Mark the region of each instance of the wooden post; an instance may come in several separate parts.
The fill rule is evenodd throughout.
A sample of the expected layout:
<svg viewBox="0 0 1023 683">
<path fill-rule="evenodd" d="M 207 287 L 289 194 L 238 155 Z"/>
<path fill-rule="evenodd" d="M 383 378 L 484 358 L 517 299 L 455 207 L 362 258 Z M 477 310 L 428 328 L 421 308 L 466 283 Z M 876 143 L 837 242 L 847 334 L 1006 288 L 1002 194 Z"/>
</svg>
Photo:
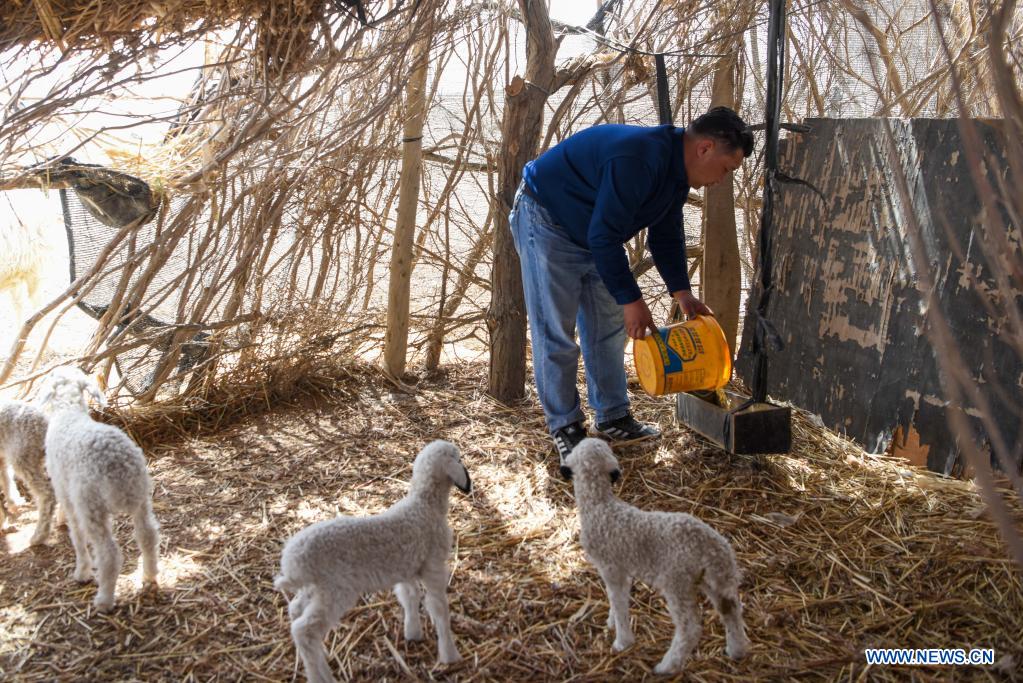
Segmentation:
<svg viewBox="0 0 1023 683">
<path fill-rule="evenodd" d="M 716 186 L 706 188 L 704 192 L 703 232 L 704 236 L 703 266 L 701 270 L 702 296 L 704 301 L 715 313 L 734 357 L 738 325 L 741 288 L 741 269 L 736 228 L 733 178 L 731 173 Z M 735 106 L 735 74 L 736 64 L 733 51 L 725 50 L 730 53 L 719 64 L 714 76 L 712 106 Z"/>
<path fill-rule="evenodd" d="M 426 83 L 432 30 L 416 46 L 408 85 L 403 134 L 402 163 L 399 184 L 398 213 L 395 226 L 390 266 L 387 318 L 384 354 L 384 365 L 387 372 L 395 378 L 401 378 L 405 372 L 409 328 L 410 280 L 413 258 L 413 244 L 420 185 L 422 150 L 421 142 L 424 120 Z"/>
<path fill-rule="evenodd" d="M 520 181 L 523 166 L 536 155 L 543 123 L 544 105 L 554 83 L 554 62 L 556 47 L 546 5 L 542 0 L 518 0 L 525 24 L 527 43 L 525 80 L 517 75 L 507 87 L 502 126 L 503 147 L 499 162 L 499 183 L 495 209 L 494 258 L 491 299 L 488 320 L 491 342 L 489 393 L 500 401 L 507 403 L 523 399 L 525 394 L 526 344 L 526 313 L 519 261 L 509 229 L 508 216 L 516 189 Z"/>
</svg>

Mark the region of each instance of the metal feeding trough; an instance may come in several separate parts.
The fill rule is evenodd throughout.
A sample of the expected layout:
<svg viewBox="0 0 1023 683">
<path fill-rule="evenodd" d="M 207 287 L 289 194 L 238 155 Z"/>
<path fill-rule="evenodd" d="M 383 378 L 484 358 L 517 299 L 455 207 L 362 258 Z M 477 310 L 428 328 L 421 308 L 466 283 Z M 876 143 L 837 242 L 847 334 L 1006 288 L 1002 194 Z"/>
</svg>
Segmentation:
<svg viewBox="0 0 1023 683">
<path fill-rule="evenodd" d="M 678 420 L 731 454 L 769 454 L 788 453 L 791 448 L 791 409 L 786 406 L 780 406 L 767 402 L 756 402 L 749 398 L 726 390 L 724 394 L 727 399 L 728 407 L 723 407 L 713 400 L 714 394 L 678 393 L 676 404 L 676 415 Z"/>
<path fill-rule="evenodd" d="M 659 330 L 660 340 L 652 336 L 633 343 L 635 363 L 640 384 L 651 395 L 676 394 L 676 416 L 681 423 L 699 433 L 723 449 L 734 454 L 787 453 L 791 448 L 791 408 L 768 403 L 766 397 L 756 400 L 724 388 L 732 374 L 731 351 L 721 329 L 712 318 L 698 318 L 681 324 L 682 312 L 675 302 L 669 316 L 673 324 Z M 664 356 L 663 363 L 654 343 L 650 339 L 656 339 Z M 688 338 L 692 343 L 680 343 L 675 337 Z"/>
<path fill-rule="evenodd" d="M 660 346 L 665 358 L 663 363 L 650 337 L 634 342 L 635 363 L 640 384 L 651 395 L 676 394 L 676 415 L 679 421 L 730 453 L 737 454 L 766 454 L 787 453 L 791 448 L 791 408 L 770 403 L 764 398 L 757 400 L 724 388 L 732 373 L 731 352 L 723 333 L 711 317 L 701 320 L 679 324 L 683 314 L 675 302 L 669 316 L 674 324 L 659 330 L 662 340 Z M 686 337 L 678 332 L 687 332 L 694 343 L 681 345 L 674 337 Z M 694 347 L 715 353 L 684 353 Z"/>
</svg>

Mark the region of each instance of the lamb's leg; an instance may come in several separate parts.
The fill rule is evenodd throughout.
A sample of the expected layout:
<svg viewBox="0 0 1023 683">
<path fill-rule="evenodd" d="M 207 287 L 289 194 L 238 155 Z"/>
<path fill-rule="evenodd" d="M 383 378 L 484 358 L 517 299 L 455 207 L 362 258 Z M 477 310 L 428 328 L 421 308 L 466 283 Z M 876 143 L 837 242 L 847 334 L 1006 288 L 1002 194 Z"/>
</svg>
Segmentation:
<svg viewBox="0 0 1023 683">
<path fill-rule="evenodd" d="M 123 563 L 122 555 L 113 536 L 110 515 L 104 510 L 89 510 L 84 521 L 87 535 L 92 542 L 95 553 L 98 589 L 93 603 L 97 610 L 104 612 L 114 608 L 116 581 Z"/>
<path fill-rule="evenodd" d="M 292 621 L 291 634 L 298 653 L 303 662 L 309 683 L 334 683 L 335 679 L 331 673 L 323 642 L 326 635 L 343 613 L 352 607 L 356 600 L 355 596 L 344 594 L 335 594 L 331 596 L 332 602 L 326 601 L 319 590 L 312 589 L 302 598 L 304 605 L 297 605 L 294 612 L 299 612 L 299 616 Z M 293 602 L 298 600 L 304 594 L 300 591 Z M 289 612 L 293 611 L 289 606 Z"/>
<path fill-rule="evenodd" d="M 147 500 L 136 512 L 134 516 L 134 528 L 136 540 L 140 548 L 143 568 L 143 583 L 155 586 L 157 582 L 158 564 L 159 527 L 152 510 L 151 502 Z"/>
<path fill-rule="evenodd" d="M 442 564 L 425 572 L 422 578 L 426 593 L 424 603 L 437 632 L 439 662 L 443 664 L 450 664 L 460 661 L 461 657 L 456 648 L 450 626 L 450 613 L 446 594 L 447 572 L 446 566 Z"/>
<path fill-rule="evenodd" d="M 46 541 L 50 533 L 52 519 L 54 514 L 55 502 L 53 491 L 48 479 L 42 472 L 38 471 L 24 472 L 25 482 L 31 493 L 38 509 L 38 521 L 34 532 L 30 540 L 30 545 L 40 545 Z"/>
<path fill-rule="evenodd" d="M 745 631 L 742 606 L 736 587 L 731 587 L 719 594 L 707 593 L 715 609 L 719 614 L 726 632 L 726 653 L 733 659 L 741 659 L 747 655 L 751 645 Z"/>
<path fill-rule="evenodd" d="M 310 600 L 310 595 L 311 589 L 307 588 L 301 588 L 289 602 L 289 618 L 293 621 L 297 620 L 303 615 Z"/>
<path fill-rule="evenodd" d="M 69 533 L 75 554 L 75 568 L 73 576 L 74 580 L 80 583 L 85 583 L 93 579 L 92 561 L 86 536 L 77 510 L 71 506 L 67 498 L 60 497 L 60 506 L 64 509 Z"/>
<path fill-rule="evenodd" d="M 15 329 L 19 331 L 23 325 L 24 319 L 24 312 L 27 296 L 27 288 L 25 280 L 19 277 L 8 290 L 10 302 L 14 312 Z M 13 341 L 19 341 L 16 336 Z"/>
<path fill-rule="evenodd" d="M 406 641 L 418 641 L 423 638 L 420 614 L 420 595 L 418 587 L 415 582 L 408 582 L 395 584 L 394 591 L 404 611 L 404 636 Z"/>
<path fill-rule="evenodd" d="M 613 650 L 617 652 L 625 650 L 634 643 L 634 636 L 631 627 L 629 615 L 629 604 L 631 585 L 631 581 L 625 573 L 609 567 L 598 567 L 599 572 L 605 584 L 609 602 L 608 628 L 613 627 L 615 632 L 615 640 L 613 644 Z"/>
<path fill-rule="evenodd" d="M 698 642 L 702 632 L 702 622 L 696 597 L 691 586 L 677 586 L 670 586 L 664 593 L 668 608 L 674 624 L 674 636 L 670 647 L 654 670 L 658 674 L 678 674 Z"/>
<path fill-rule="evenodd" d="M 35 311 L 39 305 L 41 297 L 40 289 L 41 283 L 39 275 L 39 271 L 35 271 L 34 277 L 30 276 L 25 282 L 25 289 L 26 299 L 31 311 Z"/>
<path fill-rule="evenodd" d="M 18 492 L 16 484 L 14 483 L 13 472 L 4 460 L 0 460 L 0 488 L 1 486 L 6 509 L 9 516 L 13 517 L 17 516 L 19 509 L 19 504 L 23 503 Z"/>
</svg>

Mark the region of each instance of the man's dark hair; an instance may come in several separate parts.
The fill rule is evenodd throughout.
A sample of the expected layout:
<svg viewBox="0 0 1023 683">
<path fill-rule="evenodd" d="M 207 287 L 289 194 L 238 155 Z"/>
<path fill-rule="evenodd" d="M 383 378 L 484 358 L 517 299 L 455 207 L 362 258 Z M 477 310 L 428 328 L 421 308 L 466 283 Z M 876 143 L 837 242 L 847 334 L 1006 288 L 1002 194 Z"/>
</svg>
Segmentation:
<svg viewBox="0 0 1023 683">
<path fill-rule="evenodd" d="M 721 142 L 730 150 L 741 149 L 744 157 L 749 157 L 752 153 L 754 145 L 754 138 L 748 126 L 733 109 L 725 106 L 717 106 L 695 119 L 686 131 L 698 136 L 709 137 Z"/>
</svg>

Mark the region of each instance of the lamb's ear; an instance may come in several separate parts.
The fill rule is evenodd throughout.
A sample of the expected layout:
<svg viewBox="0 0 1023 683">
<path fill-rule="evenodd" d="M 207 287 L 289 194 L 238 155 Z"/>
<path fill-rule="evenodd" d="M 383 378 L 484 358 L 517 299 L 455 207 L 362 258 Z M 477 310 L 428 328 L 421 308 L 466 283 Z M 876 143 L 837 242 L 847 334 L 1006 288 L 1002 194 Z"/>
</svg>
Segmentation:
<svg viewBox="0 0 1023 683">
<path fill-rule="evenodd" d="M 471 492 L 471 479 L 465 467 L 457 460 L 452 459 L 447 461 L 446 466 L 446 472 L 453 484 L 463 492 L 467 494 Z"/>
<path fill-rule="evenodd" d="M 91 377 L 87 377 L 87 380 L 82 383 L 81 388 L 98 403 L 100 407 L 107 407 L 108 404 L 105 396 L 94 379 Z"/>
<path fill-rule="evenodd" d="M 567 469 L 571 470 L 577 466 L 579 458 L 575 456 L 577 455 L 574 449 L 563 459 L 561 465 L 562 469 Z"/>
<path fill-rule="evenodd" d="M 40 404 L 45 405 L 52 401 L 56 392 L 52 379 L 48 379 L 42 387 L 36 397 L 36 399 Z"/>
</svg>

